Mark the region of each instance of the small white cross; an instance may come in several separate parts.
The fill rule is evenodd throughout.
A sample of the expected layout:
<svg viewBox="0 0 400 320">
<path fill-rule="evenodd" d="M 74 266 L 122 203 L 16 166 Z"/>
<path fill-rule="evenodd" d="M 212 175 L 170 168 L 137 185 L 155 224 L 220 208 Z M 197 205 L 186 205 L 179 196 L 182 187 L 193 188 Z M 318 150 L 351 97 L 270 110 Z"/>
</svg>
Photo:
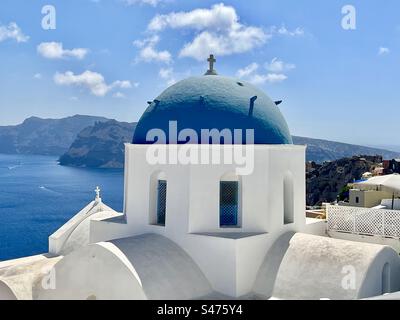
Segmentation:
<svg viewBox="0 0 400 320">
<path fill-rule="evenodd" d="M 96 200 L 100 199 L 100 192 L 101 190 L 98 185 L 94 191 L 96 192 Z"/>
</svg>

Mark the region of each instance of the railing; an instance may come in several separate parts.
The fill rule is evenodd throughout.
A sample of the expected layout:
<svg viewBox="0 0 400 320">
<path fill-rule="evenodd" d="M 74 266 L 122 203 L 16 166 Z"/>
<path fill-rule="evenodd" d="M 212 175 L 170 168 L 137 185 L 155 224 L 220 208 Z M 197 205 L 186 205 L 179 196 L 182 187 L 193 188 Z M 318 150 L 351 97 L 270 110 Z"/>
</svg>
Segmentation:
<svg viewBox="0 0 400 320">
<path fill-rule="evenodd" d="M 364 235 L 377 236 L 383 236 L 381 237 L 400 239 L 400 210 L 394 210 L 374 209 L 353 207 L 341 206 L 327 206 L 327 227 L 328 231 L 333 231 Z"/>
</svg>

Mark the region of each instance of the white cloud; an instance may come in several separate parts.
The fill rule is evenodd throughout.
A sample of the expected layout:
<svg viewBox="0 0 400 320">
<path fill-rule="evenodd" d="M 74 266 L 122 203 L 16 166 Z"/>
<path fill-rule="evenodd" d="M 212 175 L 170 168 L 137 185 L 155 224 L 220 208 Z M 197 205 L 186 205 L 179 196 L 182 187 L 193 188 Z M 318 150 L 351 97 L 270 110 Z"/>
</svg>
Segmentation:
<svg viewBox="0 0 400 320">
<path fill-rule="evenodd" d="M 225 6 L 223 3 L 214 5 L 211 9 L 197 9 L 186 12 L 174 12 L 164 15 L 158 15 L 152 19 L 148 27 L 151 31 L 160 31 L 168 27 L 173 29 L 184 28 L 190 28 L 198 30 L 210 29 L 219 30 L 229 30 L 233 27 L 239 27 L 240 25 L 238 22 L 239 19 L 234 8 L 230 6 Z"/>
<path fill-rule="evenodd" d="M 171 54 L 167 51 L 157 51 L 152 47 L 146 47 L 141 50 L 140 54 L 140 58 L 147 62 L 154 61 L 156 61 L 168 63 L 171 61 Z"/>
<path fill-rule="evenodd" d="M 302 28 L 298 27 L 296 29 L 292 30 L 287 29 L 285 25 L 283 25 L 280 27 L 272 26 L 271 29 L 271 33 L 280 35 L 291 36 L 303 36 L 305 32 L 304 31 Z"/>
<path fill-rule="evenodd" d="M 81 74 L 75 74 L 70 71 L 68 71 L 64 73 L 59 73 L 57 72 L 54 76 L 54 82 L 58 85 L 72 86 L 76 86 L 83 87 L 89 89 L 92 94 L 96 96 L 103 97 L 108 93 L 115 88 L 127 89 L 133 87 L 129 81 L 122 81 L 118 80 L 109 85 L 106 82 L 103 76 L 99 73 L 90 71 L 86 71 Z"/>
<path fill-rule="evenodd" d="M 127 89 L 132 88 L 132 85 L 130 81 L 125 80 L 123 81 L 118 80 L 116 81 L 110 86 L 111 88 L 118 87 L 123 89 Z"/>
<path fill-rule="evenodd" d="M 283 81 L 287 79 L 287 76 L 284 74 L 269 73 L 264 75 L 262 74 L 255 74 L 248 80 L 254 84 L 275 83 L 283 82 Z"/>
<path fill-rule="evenodd" d="M 155 7 L 161 3 L 163 3 L 167 1 L 165 0 L 122 0 L 126 5 L 131 6 L 129 5 L 141 4 L 150 5 L 154 7 Z"/>
<path fill-rule="evenodd" d="M 155 16 L 149 23 L 148 28 L 150 31 L 159 32 L 167 28 L 176 29 L 191 29 L 196 31 L 197 33 L 192 41 L 185 44 L 179 54 L 182 57 L 191 57 L 201 61 L 211 53 L 221 56 L 245 52 L 262 45 L 271 37 L 260 28 L 251 26 L 245 26 L 239 22 L 239 18 L 234 8 L 221 3 L 212 6 L 211 9 L 197 9 L 186 12 L 173 12 L 169 14 Z"/>
<path fill-rule="evenodd" d="M 117 98 L 122 99 L 127 97 L 123 94 L 124 93 L 119 92 L 117 92 L 113 94 L 114 99 L 115 98 Z"/>
<path fill-rule="evenodd" d="M 182 57 L 191 57 L 199 60 L 203 60 L 211 53 L 222 56 L 246 52 L 252 50 L 252 49 L 261 45 L 267 40 L 267 36 L 261 29 L 250 27 L 235 29 L 226 34 L 216 34 L 211 32 L 205 31 L 200 34 L 190 43 L 185 44 L 179 55 Z"/>
<path fill-rule="evenodd" d="M 242 69 L 239 69 L 237 72 L 237 77 L 242 78 L 246 77 L 252 74 L 257 70 L 258 70 L 259 66 L 257 63 L 253 63 L 249 65 Z"/>
<path fill-rule="evenodd" d="M 277 58 L 275 58 L 269 63 L 265 63 L 265 68 L 267 72 L 260 71 L 259 64 L 254 62 L 243 68 L 238 70 L 236 74 L 238 78 L 242 78 L 254 84 L 258 85 L 266 83 L 279 83 L 284 81 L 288 78 L 285 72 L 289 71 L 295 68 L 295 65 L 291 64 L 285 63 Z"/>
<path fill-rule="evenodd" d="M 220 3 L 214 5 L 210 8 L 199 8 L 189 11 L 172 12 L 167 14 L 157 14 L 149 23 L 147 28 L 149 32 L 153 32 L 154 36 L 145 40 L 134 42 L 141 50 L 137 60 L 148 61 L 161 61 L 169 63 L 171 59 L 171 54 L 167 51 L 156 51 L 155 46 L 159 40 L 158 34 L 166 29 L 185 30 L 187 35 L 189 31 L 193 32 L 193 36 L 191 40 L 184 44 L 178 54 L 181 57 L 190 57 L 200 61 L 204 60 L 211 53 L 219 56 L 223 56 L 247 52 L 263 45 L 275 35 L 293 36 L 299 36 L 304 35 L 304 30 L 299 27 L 290 31 L 283 24 L 281 27 L 273 26 L 266 30 L 256 26 L 246 25 L 242 23 L 234 7 Z M 125 2 L 135 3 L 139 2 L 139 0 L 125 0 Z"/>
<path fill-rule="evenodd" d="M 175 82 L 176 84 L 176 80 L 173 68 L 161 68 L 159 71 L 159 75 L 162 79 L 166 80 L 167 85 L 169 86 L 174 84 Z"/>
<path fill-rule="evenodd" d="M 390 49 L 386 47 L 380 47 L 378 51 L 378 55 L 385 55 L 390 53 Z"/>
<path fill-rule="evenodd" d="M 155 48 L 160 39 L 158 35 L 155 35 L 151 37 L 143 40 L 137 40 L 132 43 L 140 49 L 139 54 L 136 59 L 136 61 L 141 61 L 150 62 L 154 61 L 158 62 L 169 63 L 171 62 L 171 54 L 165 50 L 161 51 L 157 51 Z"/>
<path fill-rule="evenodd" d="M 44 42 L 37 46 L 37 52 L 44 57 L 50 59 L 64 59 L 69 57 L 74 58 L 81 60 L 86 56 L 89 50 L 84 48 L 76 48 L 69 50 L 63 48 L 63 44 L 58 42 Z"/>
<path fill-rule="evenodd" d="M 273 58 L 271 62 L 265 64 L 265 68 L 269 71 L 275 73 L 281 73 L 289 71 L 295 68 L 295 65 L 293 64 L 286 63 L 281 60 L 280 60 L 277 58 Z"/>
<path fill-rule="evenodd" d="M 37 73 L 33 76 L 35 80 L 36 79 L 39 80 L 42 79 L 42 74 L 38 73 Z"/>
<path fill-rule="evenodd" d="M 159 72 L 160 77 L 164 79 L 170 78 L 173 74 L 173 69 L 171 68 L 161 68 Z"/>
<path fill-rule="evenodd" d="M 15 22 L 11 22 L 8 26 L 0 25 L 0 42 L 10 39 L 12 39 L 19 43 L 28 41 L 29 37 L 25 35 Z"/>
</svg>

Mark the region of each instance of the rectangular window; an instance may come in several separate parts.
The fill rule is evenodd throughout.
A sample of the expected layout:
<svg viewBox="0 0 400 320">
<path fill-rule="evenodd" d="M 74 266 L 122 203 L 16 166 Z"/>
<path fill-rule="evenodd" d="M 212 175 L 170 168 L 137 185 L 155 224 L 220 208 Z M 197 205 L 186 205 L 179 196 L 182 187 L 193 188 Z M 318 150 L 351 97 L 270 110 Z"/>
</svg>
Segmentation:
<svg viewBox="0 0 400 320">
<path fill-rule="evenodd" d="M 237 226 L 238 224 L 238 220 L 239 202 L 238 204 L 239 196 L 239 185 L 238 181 L 220 181 L 220 227 Z"/>
<path fill-rule="evenodd" d="M 167 181 L 165 180 L 158 180 L 157 199 L 157 224 L 160 225 L 165 225 L 166 213 L 166 207 L 167 187 Z"/>
<path fill-rule="evenodd" d="M 358 205 L 359 203 L 359 197 L 356 197 L 355 200 Z"/>
</svg>

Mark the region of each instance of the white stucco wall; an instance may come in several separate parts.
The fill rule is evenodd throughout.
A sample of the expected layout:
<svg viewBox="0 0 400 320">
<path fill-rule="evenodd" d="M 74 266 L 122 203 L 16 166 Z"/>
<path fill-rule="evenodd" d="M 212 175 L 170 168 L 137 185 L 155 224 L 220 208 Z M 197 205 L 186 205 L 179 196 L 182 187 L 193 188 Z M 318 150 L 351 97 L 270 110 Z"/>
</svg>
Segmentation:
<svg viewBox="0 0 400 320">
<path fill-rule="evenodd" d="M 288 232 L 281 235 L 273 244 L 266 253 L 262 256 L 263 260 L 262 264 L 259 269 L 257 275 L 253 288 L 253 292 L 258 295 L 265 298 L 270 298 L 272 294 L 279 268 L 289 246 L 289 242 L 294 235 L 294 232 Z"/>
<path fill-rule="evenodd" d="M 123 215 L 118 213 L 114 211 L 102 211 L 89 215 L 83 220 L 78 224 L 76 226 L 69 235 L 57 254 L 66 255 L 93 242 L 91 241 L 90 232 L 92 221 L 96 221 L 100 219 L 108 219 L 117 218 Z"/>
<path fill-rule="evenodd" d="M 306 228 L 305 217 L 305 147 L 290 145 L 254 145 L 254 157 L 246 160 L 254 162 L 254 171 L 247 175 L 237 175 L 235 164 L 149 164 L 146 154 L 150 146 L 126 144 L 125 163 L 124 217 L 118 216 L 107 218 L 101 211 L 88 217 L 80 213 L 52 236 L 52 242 L 57 244 L 57 252 L 67 254 L 89 243 L 108 241 L 150 233 L 161 235 L 172 240 L 188 254 L 210 282 L 213 290 L 227 296 L 238 297 L 251 293 L 258 273 L 266 254 L 270 248 L 281 235 L 290 232 L 302 231 Z M 236 227 L 219 227 L 219 185 L 221 180 L 233 177 L 240 182 L 240 224 Z M 167 181 L 166 222 L 165 226 L 154 225 L 156 197 L 156 179 L 161 176 Z M 214 149 L 219 146 L 195 145 L 186 146 L 167 145 L 165 151 L 184 148 L 188 150 L 210 148 Z M 284 224 L 285 198 L 291 215 L 292 223 Z M 238 150 L 244 154 L 241 145 L 222 146 L 222 152 Z M 284 181 L 289 192 L 284 192 Z M 85 259 L 81 253 L 80 259 Z M 267 290 L 272 291 L 271 285 Z"/>
<path fill-rule="evenodd" d="M 208 281 L 200 269 L 188 254 L 174 242 L 162 236 L 154 234 L 145 234 L 136 237 L 114 240 L 110 242 L 117 247 L 124 254 L 134 267 L 142 284 L 143 289 L 146 295 L 150 299 L 195 299 L 212 293 L 212 288 Z"/>
<path fill-rule="evenodd" d="M 73 251 L 73 250 L 89 243 L 90 234 L 89 231 L 91 218 L 118 216 L 119 214 L 105 204 L 100 199 L 91 202 L 50 236 L 49 237 L 49 253 L 57 255 L 62 255 Z"/>
<path fill-rule="evenodd" d="M 125 193 L 124 203 L 127 225 L 121 233 L 126 236 L 128 229 L 131 235 L 137 235 L 145 233 L 156 233 L 171 239 L 184 249 L 200 267 L 213 286 L 214 290 L 233 297 L 247 294 L 252 289 L 257 273 L 266 253 L 277 237 L 285 232 L 303 230 L 305 226 L 305 147 L 290 145 L 255 145 L 254 150 L 254 170 L 251 174 L 240 176 L 241 201 L 240 226 L 231 228 L 221 228 L 219 224 L 219 184 L 222 176 L 235 174 L 236 164 L 213 164 L 205 165 L 187 164 L 149 164 L 145 156 L 149 146 L 126 144 Z M 151 225 L 155 196 L 151 183 L 154 176 L 161 173 L 167 178 L 167 205 L 166 226 Z M 293 223 L 284 225 L 284 181 L 288 174 L 291 178 L 293 195 Z M 92 223 L 92 231 L 95 238 L 106 240 L 118 238 L 118 227 L 112 227 L 108 233 L 100 224 Z M 215 146 L 185 145 L 185 149 L 196 148 L 215 148 Z M 228 238 L 224 234 L 246 234 L 246 237 Z M 226 146 L 222 149 L 242 149 L 242 145 Z M 179 149 L 183 147 L 168 145 L 167 150 L 174 148 Z"/>
<path fill-rule="evenodd" d="M 325 219 L 306 218 L 306 223 L 302 229 L 300 231 L 303 233 L 311 234 L 315 235 L 324 236 L 328 236 L 327 231 L 327 224 Z"/>
<path fill-rule="evenodd" d="M 353 241 L 369 243 L 373 243 L 381 245 L 386 245 L 392 247 L 396 252 L 400 253 L 400 241 L 399 239 L 391 238 L 380 236 L 373 236 L 365 235 L 340 232 L 330 230 L 327 232 L 329 236 L 333 238 L 340 239 L 348 241 Z"/>
<path fill-rule="evenodd" d="M 290 173 L 293 177 L 294 203 L 294 213 L 296 226 L 304 226 L 305 182 L 304 170 L 305 162 L 305 147 L 289 145 L 278 146 L 256 145 L 254 151 L 254 171 L 248 175 L 241 176 L 241 205 L 242 225 L 238 228 L 219 228 L 219 182 L 226 173 L 234 173 L 237 167 L 235 164 L 184 165 L 180 164 L 161 164 L 153 165 L 149 164 L 146 158 L 147 145 L 136 145 L 126 144 L 127 167 L 125 171 L 125 211 L 128 223 L 136 225 L 139 229 L 145 229 L 149 224 L 151 209 L 151 203 L 155 202 L 154 195 L 150 194 L 150 181 L 154 173 L 163 172 L 167 178 L 168 184 L 167 207 L 167 217 L 168 221 L 165 230 L 175 230 L 180 233 L 230 232 L 234 231 L 243 232 L 265 232 L 274 231 L 282 228 L 283 220 L 283 182 L 286 174 Z M 230 146 L 226 145 L 223 149 L 242 149 L 242 145 Z M 171 148 L 181 148 L 181 146 L 167 146 L 167 151 Z M 200 148 L 196 144 L 189 148 Z M 180 213 L 183 207 L 185 212 Z M 203 148 L 208 146 L 199 146 Z"/>
</svg>

